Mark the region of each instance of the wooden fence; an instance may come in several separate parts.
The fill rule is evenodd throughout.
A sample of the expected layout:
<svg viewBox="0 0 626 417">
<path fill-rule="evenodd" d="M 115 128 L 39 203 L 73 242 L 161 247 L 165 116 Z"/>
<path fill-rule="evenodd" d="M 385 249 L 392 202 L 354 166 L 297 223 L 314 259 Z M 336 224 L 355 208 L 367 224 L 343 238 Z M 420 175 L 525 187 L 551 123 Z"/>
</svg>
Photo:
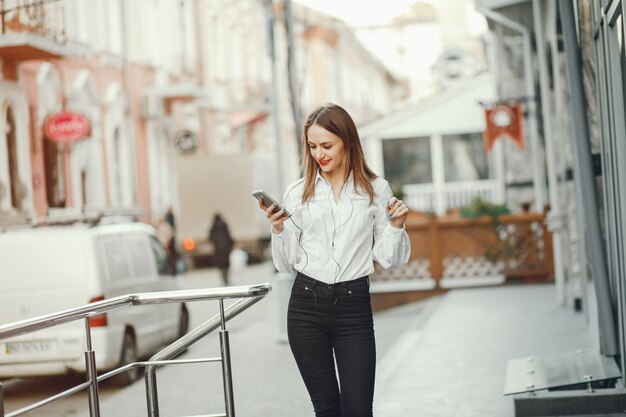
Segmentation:
<svg viewBox="0 0 626 417">
<path fill-rule="evenodd" d="M 385 270 L 378 268 L 372 276 L 372 290 L 376 292 L 387 292 L 413 290 L 426 290 L 466 286 L 500 284 L 508 280 L 525 279 L 552 281 L 554 274 L 551 234 L 546 228 L 544 213 L 524 213 L 512 215 L 506 215 L 493 218 L 487 216 L 478 218 L 438 217 L 434 215 L 412 215 L 407 219 L 406 228 L 411 240 L 412 250 L 409 263 L 402 268 Z"/>
</svg>

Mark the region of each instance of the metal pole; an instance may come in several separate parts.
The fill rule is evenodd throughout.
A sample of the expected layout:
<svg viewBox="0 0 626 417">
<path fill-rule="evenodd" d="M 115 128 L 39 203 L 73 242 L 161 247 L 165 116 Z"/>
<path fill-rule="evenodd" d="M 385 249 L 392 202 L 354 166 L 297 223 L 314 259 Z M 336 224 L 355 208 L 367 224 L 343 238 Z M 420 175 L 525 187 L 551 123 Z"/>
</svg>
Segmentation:
<svg viewBox="0 0 626 417">
<path fill-rule="evenodd" d="M 497 182 L 497 193 L 496 202 L 500 204 L 504 203 L 506 200 L 505 169 L 505 162 L 504 145 L 503 141 L 496 141 L 493 152 L 495 164 L 494 162 L 495 177 Z M 495 80 L 499 79 L 501 75 L 501 64 L 496 51 L 497 40 L 493 32 L 487 32 L 485 35 L 486 47 L 488 58 L 490 72 Z"/>
<path fill-rule="evenodd" d="M 223 379 L 226 413 L 226 417 L 235 417 L 234 402 L 233 388 L 231 366 L 231 361 L 228 330 L 219 330 L 221 350 Z"/>
<path fill-rule="evenodd" d="M 278 312 L 278 328 L 277 341 L 280 343 L 288 343 L 287 322 L 288 308 L 291 290 L 295 277 L 295 273 L 287 272 L 276 272 L 275 275 L 277 283 L 276 286 L 278 294 L 277 295 L 278 300 L 277 304 Z"/>
<path fill-rule="evenodd" d="M 581 182 L 577 176 L 581 173 L 577 170 L 574 175 L 575 198 L 576 204 L 576 220 L 577 226 L 576 228 L 578 237 L 577 241 L 577 245 L 579 261 L 579 279 L 581 288 L 582 302 L 582 307 L 585 313 L 587 323 L 589 323 L 591 317 L 589 309 L 589 287 L 588 289 L 589 278 L 587 268 L 587 261 L 588 257 L 586 244 L 587 240 L 585 226 L 584 199 Z"/>
<path fill-rule="evenodd" d="M 573 182 L 575 197 L 575 219 L 577 237 L 578 241 L 576 245 L 577 248 L 579 272 L 577 277 L 573 272 L 573 268 L 574 260 L 571 254 L 569 256 L 571 260 L 569 263 L 571 292 L 573 300 L 581 296 L 581 307 L 585 315 L 586 322 L 589 323 L 591 318 L 589 308 L 589 290 L 588 286 L 589 280 L 587 268 L 587 259 L 585 221 L 583 210 L 584 204 L 581 187 L 581 182 L 575 177 Z M 566 132 L 565 125 L 560 117 L 565 114 L 566 110 L 564 105 L 563 82 L 563 75 L 560 70 L 561 66 L 559 55 L 559 42 L 557 30 L 558 10 L 558 1 L 553 1 L 549 3 L 550 13 L 554 18 L 550 21 L 551 27 L 552 67 L 554 68 L 555 112 L 557 122 L 554 128 L 554 132 L 562 132 L 560 141 L 563 146 L 565 143 L 567 133 L 569 133 L 571 139 L 571 132 Z M 564 164 L 560 165 L 559 170 L 565 179 Z"/>
<path fill-rule="evenodd" d="M 226 328 L 226 324 L 224 308 L 224 303 L 222 298 L 219 299 L 220 320 L 221 330 L 225 330 Z"/>
<path fill-rule="evenodd" d="M 146 366 L 145 373 L 145 379 L 146 393 L 148 416 L 151 417 L 159 417 L 158 393 L 157 388 L 156 369 L 157 365 Z"/>
<path fill-rule="evenodd" d="M 222 369 L 226 414 L 227 417 L 235 417 L 234 404 L 233 386 L 232 379 L 231 358 L 230 354 L 229 335 L 225 327 L 225 319 L 223 299 L 219 299 L 219 304 L 221 323 L 221 330 L 219 331 L 222 363 Z"/>
<path fill-rule="evenodd" d="M 182 74 L 187 74 L 186 67 L 187 61 L 186 46 L 187 36 L 186 32 L 185 11 L 185 0 L 180 0 L 179 3 L 178 15 L 179 21 L 179 25 L 180 45 L 179 45 L 181 56 L 181 70 Z"/>
<path fill-rule="evenodd" d="M 558 163 L 554 149 L 554 139 L 552 133 L 552 113 L 549 95 L 549 87 L 542 14 L 538 0 L 533 0 L 532 5 L 539 71 L 540 95 L 543 119 L 543 132 L 546 151 L 549 191 L 550 210 L 547 220 L 548 227 L 553 233 L 553 252 L 557 301 L 559 305 L 565 305 L 565 282 L 562 252 L 563 245 L 564 219 L 560 209 L 559 188 L 557 173 Z"/>
<path fill-rule="evenodd" d="M 274 124 L 274 129 L 276 152 L 277 162 L 276 160 L 278 178 L 276 183 L 278 187 L 278 192 L 282 194 L 284 190 L 283 185 L 283 178 L 282 157 L 280 131 L 280 122 L 278 100 L 278 89 L 276 63 L 274 32 L 274 24 L 275 20 L 272 0 L 263 0 L 265 5 L 267 25 L 267 32 L 268 52 L 271 62 L 271 101 L 272 113 Z"/>
<path fill-rule="evenodd" d="M 528 121 L 530 125 L 530 139 L 531 151 L 533 159 L 533 180 L 535 199 L 535 211 L 540 212 L 544 211 L 545 197 L 545 186 L 544 182 L 545 178 L 543 160 L 539 143 L 536 104 L 534 94 L 534 75 L 532 65 L 532 55 L 530 37 L 528 29 L 522 25 L 490 9 L 477 4 L 476 8 L 488 18 L 501 24 L 521 34 L 523 43 L 524 66 L 525 80 L 525 92 L 527 99 Z"/>
<path fill-rule="evenodd" d="M 287 70 L 289 89 L 290 102 L 296 135 L 296 140 L 299 159 L 301 157 L 302 145 L 301 139 L 302 135 L 302 126 L 299 95 L 299 86 L 295 71 L 295 53 L 292 9 L 291 0 L 284 0 L 283 16 L 287 40 Z"/>
<path fill-rule="evenodd" d="M 562 118 L 565 113 L 563 95 L 563 75 L 561 72 L 561 64 L 559 48 L 559 35 L 557 32 L 558 8 L 557 0 L 551 0 L 547 5 L 546 19 L 549 26 L 548 33 L 552 59 L 552 71 L 554 86 L 554 126 L 552 130 L 557 133 L 559 139 L 556 145 L 557 150 L 564 145 L 568 133 L 565 129 L 565 125 Z M 571 273 L 568 280 L 569 292 L 566 290 L 566 305 L 575 305 L 574 300 L 582 296 L 583 304 L 586 304 L 586 296 L 585 291 L 582 287 L 583 283 L 582 274 L 577 277 Z M 562 253 L 563 253 L 564 265 L 570 264 L 571 255 L 568 253 L 569 239 L 568 235 L 564 233 Z M 566 175 L 564 163 L 556 161 L 557 179 L 560 175 L 565 183 Z M 565 225 L 568 208 L 566 203 L 563 208 L 564 225 Z M 580 228 L 585 222 L 577 222 L 577 228 Z M 564 266 L 564 270 L 572 271 L 572 267 Z M 586 259 L 585 255 L 579 259 Z M 578 182 L 574 182 L 575 187 Z"/>
<path fill-rule="evenodd" d="M 137 191 L 139 188 L 139 179 L 137 173 L 136 160 L 137 162 L 136 153 L 137 155 L 135 131 L 135 123 L 132 106 L 133 88 L 131 68 L 129 63 L 128 42 L 128 32 L 127 34 L 128 22 L 126 8 L 129 3 L 122 0 L 118 0 L 120 10 L 121 32 L 121 51 L 123 71 L 123 82 L 124 96 L 126 101 L 124 114 L 128 128 L 128 140 L 130 147 L 130 158 L 131 162 L 127 162 L 132 170 L 132 190 L 130 200 L 131 205 L 137 204 Z"/>
<path fill-rule="evenodd" d="M 206 88 L 205 79 L 205 70 L 204 59 L 206 55 L 205 50 L 205 39 L 204 35 L 205 31 L 205 27 L 203 23 L 203 18 L 204 18 L 202 0 L 194 0 L 192 5 L 193 9 L 194 21 L 193 26 L 196 57 L 195 79 L 202 88 Z"/>
<path fill-rule="evenodd" d="M 89 317 L 85 317 L 86 337 L 86 346 L 87 348 L 85 354 L 87 377 L 88 382 L 90 383 L 89 388 L 89 401 L 90 417 L 100 417 L 98 387 L 96 363 L 95 358 L 95 353 L 92 348 L 92 345 L 90 329 Z"/>
<path fill-rule="evenodd" d="M 582 200 L 586 206 L 582 207 L 585 218 L 589 240 L 589 251 L 594 284 L 596 291 L 601 350 L 604 355 L 613 356 L 618 355 L 618 347 L 615 320 L 613 313 L 603 239 L 601 233 L 601 227 L 597 205 L 597 193 L 592 164 L 590 145 L 588 137 L 589 132 L 584 91 L 581 56 L 577 40 L 576 24 L 572 0 L 559 0 L 559 12 L 561 20 L 566 58 L 567 76 L 570 94 L 571 128 L 574 141 L 573 149 L 575 177 L 580 181 Z M 585 244 L 584 239 L 579 239 L 579 245 Z M 583 269 L 585 260 L 581 259 Z"/>
</svg>

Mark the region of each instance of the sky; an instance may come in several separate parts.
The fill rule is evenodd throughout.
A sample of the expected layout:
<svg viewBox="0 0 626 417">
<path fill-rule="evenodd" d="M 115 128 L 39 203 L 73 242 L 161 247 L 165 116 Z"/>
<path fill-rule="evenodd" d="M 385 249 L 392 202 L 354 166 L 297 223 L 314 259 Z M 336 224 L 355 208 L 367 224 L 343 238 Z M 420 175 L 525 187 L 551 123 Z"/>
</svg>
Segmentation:
<svg viewBox="0 0 626 417">
<path fill-rule="evenodd" d="M 339 18 L 351 26 L 361 26 L 389 22 L 395 17 L 403 13 L 416 0 L 292 0 L 295 2 L 301 3 L 311 8 Z"/>
</svg>

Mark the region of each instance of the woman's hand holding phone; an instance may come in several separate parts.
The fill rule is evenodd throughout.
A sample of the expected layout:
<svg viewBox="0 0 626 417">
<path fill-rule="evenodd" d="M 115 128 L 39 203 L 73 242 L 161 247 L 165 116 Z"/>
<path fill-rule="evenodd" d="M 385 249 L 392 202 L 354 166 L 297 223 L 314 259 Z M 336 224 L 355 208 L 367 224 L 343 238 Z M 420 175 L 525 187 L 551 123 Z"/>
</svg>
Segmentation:
<svg viewBox="0 0 626 417">
<path fill-rule="evenodd" d="M 272 232 L 275 234 L 281 234 L 284 229 L 284 221 L 289 218 L 285 211 L 285 209 L 283 208 L 275 212 L 276 205 L 274 204 L 270 205 L 269 207 L 265 206 L 262 200 L 258 200 L 258 204 L 261 209 L 265 211 L 266 216 L 272 225 Z"/>
<path fill-rule="evenodd" d="M 265 211 L 266 216 L 272 224 L 272 232 L 275 234 L 281 234 L 284 229 L 284 222 L 290 215 L 278 202 L 262 190 L 257 190 L 252 192 L 252 196 L 256 198 L 259 202 L 258 203 L 260 208 Z"/>
</svg>

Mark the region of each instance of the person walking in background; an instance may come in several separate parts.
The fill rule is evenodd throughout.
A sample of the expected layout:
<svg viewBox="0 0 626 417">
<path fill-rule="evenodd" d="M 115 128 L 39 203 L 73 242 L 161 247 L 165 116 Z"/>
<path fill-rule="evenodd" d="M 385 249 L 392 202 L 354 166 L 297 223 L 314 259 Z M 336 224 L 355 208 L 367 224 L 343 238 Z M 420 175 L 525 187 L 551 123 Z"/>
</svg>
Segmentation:
<svg viewBox="0 0 626 417">
<path fill-rule="evenodd" d="M 172 232 L 172 239 L 167 247 L 169 256 L 169 261 L 172 266 L 173 273 L 184 272 L 185 268 L 179 268 L 178 264 L 179 256 L 177 247 L 176 234 L 176 228 L 175 217 L 172 206 L 168 207 L 164 216 L 164 220 L 170 225 Z"/>
<path fill-rule="evenodd" d="M 213 257 L 214 263 L 219 269 L 225 286 L 229 285 L 229 279 L 230 255 L 234 242 L 230 234 L 226 223 L 219 214 L 215 214 L 213 222 L 209 232 L 208 240 L 213 243 L 214 251 Z"/>
<path fill-rule="evenodd" d="M 164 218 L 159 218 L 157 225 L 157 237 L 165 249 L 167 254 L 167 269 L 169 274 L 174 275 L 176 274 L 176 266 L 177 254 L 175 246 L 175 241 L 174 230 L 171 226 L 169 222 Z"/>
<path fill-rule="evenodd" d="M 288 338 L 292 352 L 309 394 L 317 417 L 371 417 L 374 390 L 376 353 L 368 275 L 374 271 L 373 261 L 377 261 L 383 268 L 396 267 L 407 263 L 410 253 L 410 240 L 403 227 L 409 211 L 404 203 L 393 196 L 388 182 L 374 174 L 366 164 L 356 126 L 348 113 L 338 105 L 330 103 L 313 111 L 306 120 L 303 131 L 303 156 L 305 177 L 287 187 L 283 200 L 285 208 L 278 211 L 259 202 L 271 224 L 273 261 L 279 272 L 296 272 L 288 309 Z"/>
<path fill-rule="evenodd" d="M 175 232 L 176 229 L 174 212 L 172 207 L 168 207 L 168 208 L 164 217 L 164 218 Z"/>
</svg>

